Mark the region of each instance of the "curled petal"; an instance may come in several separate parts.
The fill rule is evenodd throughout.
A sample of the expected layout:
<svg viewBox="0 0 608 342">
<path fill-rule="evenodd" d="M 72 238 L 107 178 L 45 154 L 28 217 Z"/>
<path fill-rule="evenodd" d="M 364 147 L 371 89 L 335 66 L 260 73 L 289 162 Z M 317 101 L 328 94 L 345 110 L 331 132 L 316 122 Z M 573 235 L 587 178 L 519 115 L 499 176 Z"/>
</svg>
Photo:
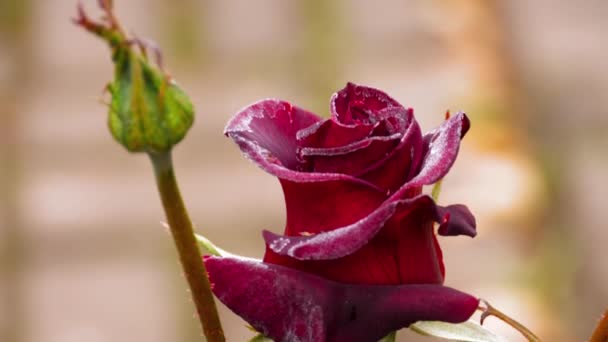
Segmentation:
<svg viewBox="0 0 608 342">
<path fill-rule="evenodd" d="M 390 193 L 394 192 L 410 179 L 418 169 L 422 158 L 422 135 L 418 123 L 412 120 L 398 145 L 390 153 L 385 155 L 380 161 L 370 165 L 367 169 L 357 176 L 360 178 L 368 181 Z"/>
<path fill-rule="evenodd" d="M 443 218 L 438 229 L 438 234 L 445 236 L 449 236 L 464 235 L 472 237 L 476 237 L 476 222 L 475 218 L 466 206 L 461 204 L 457 204 L 444 207 L 437 206 L 437 211 L 436 216 Z"/>
<path fill-rule="evenodd" d="M 333 119 L 329 119 L 324 121 L 320 121 L 312 125 L 297 132 L 298 144 L 303 147 L 324 148 L 328 148 L 342 146 L 350 144 L 367 137 L 371 134 L 374 129 L 374 125 L 369 124 L 351 125 L 345 125 Z"/>
<path fill-rule="evenodd" d="M 303 148 L 300 153 L 304 159 L 311 161 L 314 172 L 330 172 L 354 175 L 361 173 L 382 159 L 392 151 L 394 150 L 401 140 L 401 134 L 396 134 L 389 136 L 383 136 L 367 138 L 348 145 L 330 148 Z"/>
<path fill-rule="evenodd" d="M 410 214 L 422 218 L 418 221 L 431 220 L 440 223 L 440 234 L 445 235 L 457 235 L 462 234 L 475 237 L 475 219 L 464 205 L 457 205 L 445 207 L 437 206 L 429 195 L 420 195 L 414 198 L 386 203 L 373 212 L 362 219 L 350 225 L 314 235 L 308 236 L 282 236 L 266 231 L 264 233 L 264 238 L 268 247 L 277 254 L 300 260 L 329 260 L 341 258 L 357 251 L 375 237 L 389 219 L 394 219 L 399 222 L 411 223 L 409 219 Z M 399 235 L 403 231 L 407 231 L 407 227 L 397 224 L 393 235 Z M 426 226 L 420 222 L 416 222 L 422 229 Z"/>
<path fill-rule="evenodd" d="M 225 129 L 224 133 L 235 141 L 245 156 L 265 171 L 282 179 L 297 182 L 314 182 L 337 181 L 367 186 L 373 190 L 382 191 L 369 182 L 345 174 L 304 172 L 306 165 L 298 159 L 296 136 L 297 132 L 320 121 L 316 115 L 292 105 L 287 102 L 273 99 L 266 99 L 253 104 L 243 109 L 230 120 Z"/>
<path fill-rule="evenodd" d="M 285 168 L 294 169 L 298 168 L 296 137 L 298 131 L 319 121 L 319 117 L 309 112 L 284 101 L 272 99 L 266 99 L 253 104 L 243 109 L 230 120 L 223 133 L 232 138 L 251 142 L 259 149 L 259 153 L 265 152 L 275 157 Z"/>
<path fill-rule="evenodd" d="M 389 107 L 378 111 L 375 116 L 378 121 L 374 124 L 345 125 L 333 119 L 317 124 L 298 132 L 301 159 L 311 162 L 313 172 L 344 173 L 368 180 L 386 190 L 393 191 L 405 182 L 409 177 L 410 172 L 417 168 L 411 168 L 412 159 L 420 160 L 422 150 L 422 135 L 418 125 L 413 116 L 413 110 L 400 107 Z"/>
<path fill-rule="evenodd" d="M 424 156 L 418 174 L 415 176 L 390 198 L 395 199 L 402 197 L 409 189 L 434 183 L 444 177 L 455 162 L 459 149 L 461 139 L 466 133 L 470 126 L 469 120 L 465 114 L 461 112 L 452 117 L 447 120 L 440 126 L 423 137 L 423 146 Z"/>
<path fill-rule="evenodd" d="M 207 257 L 205 261 L 215 295 L 226 305 L 259 331 L 278 342 L 297 342 L 350 341 L 375 342 L 389 333 L 421 320 L 457 323 L 465 321 L 474 313 L 479 303 L 477 298 L 450 288 L 439 285 L 409 285 L 387 286 L 352 285 L 334 282 L 320 277 L 277 265 L 267 264 L 256 260 L 230 257 Z"/>
<path fill-rule="evenodd" d="M 330 106 L 332 117 L 345 124 L 360 123 L 374 123 L 380 120 L 379 112 L 387 108 L 396 107 L 403 108 L 402 105 L 382 91 L 374 88 L 357 85 L 349 82 L 345 88 L 336 93 L 332 96 Z"/>
<path fill-rule="evenodd" d="M 350 153 L 359 151 L 368 147 L 376 142 L 385 143 L 389 143 L 392 145 L 401 139 L 401 134 L 394 134 L 390 136 L 380 136 L 367 138 L 345 145 L 333 147 L 324 147 L 320 148 L 310 147 L 305 147 L 301 149 L 300 154 L 305 157 L 332 157 L 350 154 Z"/>
</svg>

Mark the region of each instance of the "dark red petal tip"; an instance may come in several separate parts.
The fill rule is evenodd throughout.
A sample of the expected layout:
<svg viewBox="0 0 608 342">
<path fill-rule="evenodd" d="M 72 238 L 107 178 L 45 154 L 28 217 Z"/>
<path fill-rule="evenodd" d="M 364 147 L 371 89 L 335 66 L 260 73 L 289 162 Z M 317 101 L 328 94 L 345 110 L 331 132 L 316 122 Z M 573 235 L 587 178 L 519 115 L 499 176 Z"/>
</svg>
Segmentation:
<svg viewBox="0 0 608 342">
<path fill-rule="evenodd" d="M 475 311 L 479 303 L 477 298 L 450 288 L 439 285 L 409 285 L 387 286 L 352 285 L 339 283 L 281 266 L 264 263 L 251 259 L 211 257 L 205 260 L 215 295 L 226 305 L 260 332 L 278 342 L 299 341 L 303 342 L 344 341 L 374 342 L 391 332 L 407 326 L 419 320 L 436 320 L 457 323 L 467 320 Z"/>
<path fill-rule="evenodd" d="M 393 107 L 404 108 L 401 104 L 379 89 L 359 85 L 349 82 L 344 88 L 333 95 L 331 99 L 330 109 L 333 118 L 345 124 L 360 123 L 373 123 L 379 120 L 379 112 L 385 109 Z"/>
<path fill-rule="evenodd" d="M 443 178 L 448 172 L 454 163 L 458 154 L 461 139 L 469 128 L 469 123 L 468 119 L 464 113 L 460 112 L 446 120 L 439 127 L 423 136 L 423 144 L 424 156 L 418 174 L 391 197 L 397 199 L 403 196 L 412 188 L 424 185 L 432 184 Z"/>
<path fill-rule="evenodd" d="M 437 215 L 444 218 L 440 221 L 440 225 L 438 229 L 438 234 L 445 236 L 449 236 L 464 235 L 474 237 L 477 235 L 476 228 L 476 222 L 475 218 L 466 206 L 461 204 L 458 204 L 445 207 L 437 207 Z"/>
</svg>

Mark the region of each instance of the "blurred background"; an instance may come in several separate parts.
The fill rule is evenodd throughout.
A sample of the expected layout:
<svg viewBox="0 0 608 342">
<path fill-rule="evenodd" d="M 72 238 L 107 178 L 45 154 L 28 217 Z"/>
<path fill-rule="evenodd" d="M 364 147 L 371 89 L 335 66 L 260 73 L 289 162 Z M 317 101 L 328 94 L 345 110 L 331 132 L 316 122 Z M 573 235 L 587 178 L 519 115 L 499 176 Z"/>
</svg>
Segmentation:
<svg viewBox="0 0 608 342">
<path fill-rule="evenodd" d="M 467 111 L 473 126 L 463 144 L 459 159 L 445 180 L 440 203 L 466 203 L 477 217 L 479 234 L 475 239 L 459 238 L 441 239 L 447 270 L 446 283 L 489 300 L 492 304 L 523 322 L 546 341 L 581 341 L 588 337 L 608 302 L 606 175 L 608 171 L 608 43 L 608 2 L 600 0 L 574 2 L 536 1 L 439 1 L 207 0 L 116 0 L 117 14 L 131 33 L 156 40 L 165 52 L 165 65 L 192 97 L 198 111 L 195 126 L 175 151 L 175 161 L 182 192 L 198 230 L 229 251 L 258 258 L 263 254 L 262 228 L 281 232 L 285 216 L 280 183 L 243 158 L 235 144 L 222 135 L 223 126 L 237 110 L 263 97 L 282 98 L 327 116 L 330 95 L 349 81 L 383 89 L 405 105 L 413 107 L 424 131 L 439 125 L 447 109 Z M 148 159 L 143 155 L 130 155 L 113 141 L 106 127 L 106 107 L 100 103 L 103 88 L 113 74 L 108 48 L 100 41 L 72 24 L 76 1 L 1 0 L 0 9 L 0 342 L 203 341 L 169 235 L 161 223 L 164 218 Z M 241 319 L 222 307 L 228 341 L 244 341 L 252 336 Z M 517 342 L 521 337 L 491 317 L 487 326 Z M 432 341 L 405 331 L 399 334 L 399 340 Z M 93 0 L 84 3 L 93 18 L 100 15 Z"/>
</svg>

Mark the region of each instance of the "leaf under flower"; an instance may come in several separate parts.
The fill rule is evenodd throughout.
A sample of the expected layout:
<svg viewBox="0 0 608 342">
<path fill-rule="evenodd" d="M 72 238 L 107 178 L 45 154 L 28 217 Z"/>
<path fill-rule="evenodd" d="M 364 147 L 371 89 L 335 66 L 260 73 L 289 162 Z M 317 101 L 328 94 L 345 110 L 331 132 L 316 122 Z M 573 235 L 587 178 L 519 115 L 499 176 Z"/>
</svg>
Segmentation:
<svg viewBox="0 0 608 342">
<path fill-rule="evenodd" d="M 409 327 L 411 330 L 422 335 L 436 337 L 449 340 L 453 340 L 465 342 L 508 342 L 505 338 L 495 334 L 477 323 L 472 321 L 468 321 L 456 324 L 437 321 L 421 321 L 413 324 Z"/>
</svg>

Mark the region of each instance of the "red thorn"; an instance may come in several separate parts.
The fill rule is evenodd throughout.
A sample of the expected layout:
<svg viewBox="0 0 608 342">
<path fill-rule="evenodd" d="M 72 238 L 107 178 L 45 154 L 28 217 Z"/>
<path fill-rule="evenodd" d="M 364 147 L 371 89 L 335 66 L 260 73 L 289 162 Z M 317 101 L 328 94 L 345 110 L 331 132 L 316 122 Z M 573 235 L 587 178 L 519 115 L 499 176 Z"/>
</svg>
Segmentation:
<svg viewBox="0 0 608 342">
<path fill-rule="evenodd" d="M 450 110 L 447 110 L 445 114 L 445 120 L 448 120 L 449 119 L 451 115 Z"/>
</svg>

